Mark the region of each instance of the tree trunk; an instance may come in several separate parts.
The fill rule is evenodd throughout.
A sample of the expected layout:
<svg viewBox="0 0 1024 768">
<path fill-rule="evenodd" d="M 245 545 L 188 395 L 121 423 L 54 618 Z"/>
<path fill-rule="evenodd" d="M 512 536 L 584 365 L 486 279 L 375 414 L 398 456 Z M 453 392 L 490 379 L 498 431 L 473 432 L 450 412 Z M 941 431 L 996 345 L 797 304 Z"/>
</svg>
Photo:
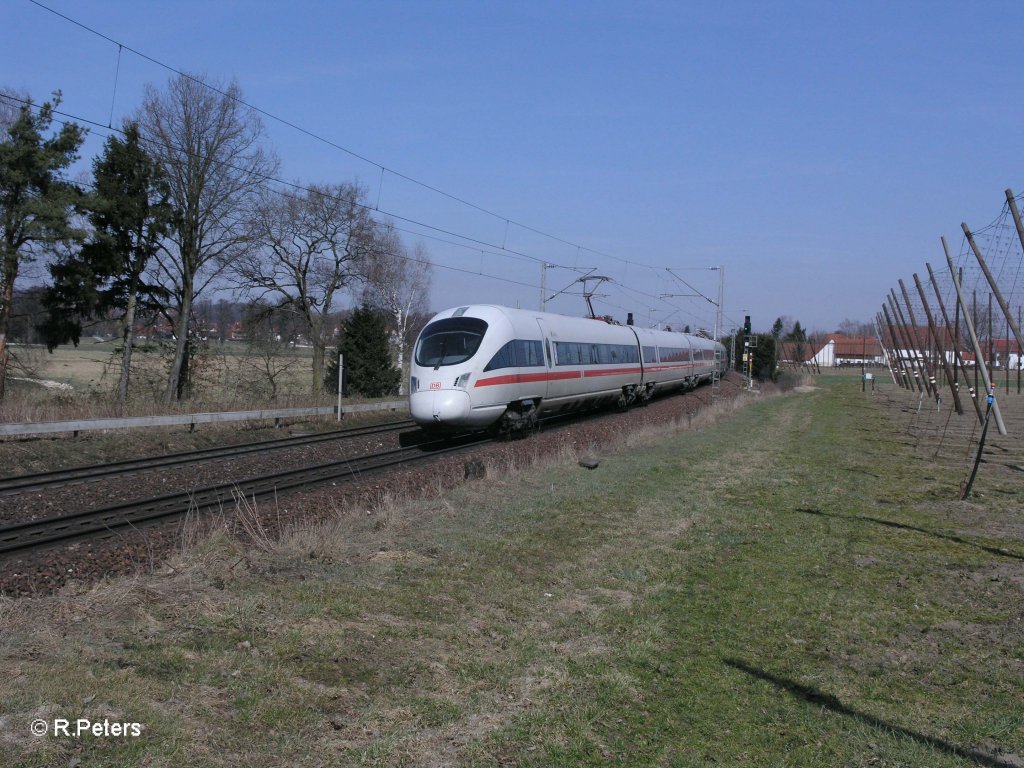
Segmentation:
<svg viewBox="0 0 1024 768">
<path fill-rule="evenodd" d="M 189 399 L 191 395 L 191 339 L 186 335 L 177 388 L 177 397 L 178 401 Z"/>
<path fill-rule="evenodd" d="M 313 392 L 314 398 L 318 398 L 323 389 L 325 350 L 325 344 L 320 334 L 314 331 L 311 335 L 312 352 L 313 356 L 312 362 Z"/>
<path fill-rule="evenodd" d="M 323 336 L 323 331 L 325 324 L 325 314 L 317 315 L 310 306 L 304 303 L 301 307 L 302 314 L 307 324 L 312 350 L 312 393 L 315 399 L 319 397 L 323 390 L 324 382 L 324 369 L 326 345 Z"/>
<path fill-rule="evenodd" d="M 7 338 L 12 308 L 14 283 L 17 275 L 18 268 L 17 253 L 5 255 L 3 266 L 2 287 L 2 295 L 0 295 L 0 401 L 4 396 L 9 357 Z"/>
<path fill-rule="evenodd" d="M 180 399 L 183 391 L 182 373 L 188 374 L 184 362 L 187 346 L 192 297 L 192 289 L 191 278 L 182 287 L 182 299 L 179 309 L 179 314 L 174 324 L 176 338 L 175 351 L 169 376 L 165 400 L 167 405 L 171 405 L 176 398 Z"/>
<path fill-rule="evenodd" d="M 397 367 L 400 374 L 399 382 L 398 395 L 402 397 L 405 393 L 405 344 L 406 322 L 402 319 L 407 317 L 400 307 L 395 310 L 396 326 L 397 348 Z"/>
<path fill-rule="evenodd" d="M 128 303 L 123 320 L 123 329 L 122 333 L 123 343 L 123 352 L 120 377 L 118 387 L 118 402 L 123 406 L 127 401 L 134 336 L 134 323 L 137 301 L 134 284 L 128 294 Z"/>
</svg>

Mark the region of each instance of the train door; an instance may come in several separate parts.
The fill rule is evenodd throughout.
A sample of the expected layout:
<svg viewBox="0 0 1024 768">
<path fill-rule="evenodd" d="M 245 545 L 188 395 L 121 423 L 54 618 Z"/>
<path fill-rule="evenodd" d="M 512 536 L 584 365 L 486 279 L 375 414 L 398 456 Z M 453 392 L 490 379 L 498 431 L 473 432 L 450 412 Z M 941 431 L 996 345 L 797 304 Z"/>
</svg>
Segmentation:
<svg viewBox="0 0 1024 768">
<path fill-rule="evenodd" d="M 582 372 L 578 365 L 559 365 L 557 341 L 571 341 L 571 339 L 559 339 L 558 332 L 554 330 L 541 318 L 537 318 L 544 339 L 545 359 L 548 367 L 546 399 L 547 411 L 552 408 L 569 407 L 578 399 L 582 392 L 581 384 Z"/>
<path fill-rule="evenodd" d="M 554 349 L 550 334 L 544 321 L 540 318 L 535 318 L 539 328 L 544 349 L 545 369 L 545 376 L 543 388 L 543 395 L 546 401 L 548 397 L 551 383 L 551 376 L 555 370 Z"/>
</svg>

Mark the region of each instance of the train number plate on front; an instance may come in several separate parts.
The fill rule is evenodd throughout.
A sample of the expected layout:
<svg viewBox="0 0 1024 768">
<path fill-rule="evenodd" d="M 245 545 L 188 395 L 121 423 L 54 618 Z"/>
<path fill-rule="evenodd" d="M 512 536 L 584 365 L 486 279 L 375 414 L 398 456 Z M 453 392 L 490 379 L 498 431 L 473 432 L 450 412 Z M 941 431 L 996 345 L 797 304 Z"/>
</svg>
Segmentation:
<svg viewBox="0 0 1024 768">
<path fill-rule="evenodd" d="M 430 383 L 430 389 L 433 390 L 440 390 L 442 385 L 441 386 L 441 382 L 437 381 L 434 381 Z"/>
</svg>

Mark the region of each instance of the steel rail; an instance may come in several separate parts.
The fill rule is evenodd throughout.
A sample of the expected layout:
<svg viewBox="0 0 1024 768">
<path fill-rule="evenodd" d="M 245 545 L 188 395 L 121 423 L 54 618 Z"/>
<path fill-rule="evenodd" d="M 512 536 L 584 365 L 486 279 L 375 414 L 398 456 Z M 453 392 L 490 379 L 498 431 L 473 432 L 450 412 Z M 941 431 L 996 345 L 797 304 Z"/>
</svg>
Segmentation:
<svg viewBox="0 0 1024 768">
<path fill-rule="evenodd" d="M 310 445 L 333 440 L 341 440 L 409 428 L 415 424 L 411 419 L 399 422 L 306 435 L 299 435 L 266 441 L 207 448 L 139 459 L 131 459 L 51 471 L 0 478 L 0 496 L 4 496 L 80 483 L 90 482 L 95 480 L 184 464 L 220 460 L 252 453 L 279 450 Z"/>
<path fill-rule="evenodd" d="M 315 486 L 333 480 L 350 481 L 360 475 L 463 451 L 493 439 L 488 433 L 478 432 L 433 440 L 369 455 L 343 459 L 318 465 L 171 494 L 0 527 L 0 557 L 72 540 L 99 536 L 103 534 L 116 535 L 122 528 L 133 528 L 184 515 L 191 511 L 222 509 L 225 504 L 233 504 L 239 496 L 259 501 L 293 490 Z M 608 412 L 596 410 L 586 413 L 562 414 L 542 419 L 543 424 L 554 425 L 569 421 L 573 423 L 601 418 Z"/>
<path fill-rule="evenodd" d="M 368 473 L 465 450 L 490 439 L 479 434 L 385 451 L 377 454 L 345 459 L 235 482 L 218 484 L 187 492 L 181 492 L 38 520 L 19 523 L 0 528 L 0 555 L 22 552 L 60 542 L 114 532 L 122 528 L 139 526 L 196 511 L 220 508 L 240 496 L 257 501 L 300 488 L 309 487 L 333 480 L 349 481 Z"/>
</svg>

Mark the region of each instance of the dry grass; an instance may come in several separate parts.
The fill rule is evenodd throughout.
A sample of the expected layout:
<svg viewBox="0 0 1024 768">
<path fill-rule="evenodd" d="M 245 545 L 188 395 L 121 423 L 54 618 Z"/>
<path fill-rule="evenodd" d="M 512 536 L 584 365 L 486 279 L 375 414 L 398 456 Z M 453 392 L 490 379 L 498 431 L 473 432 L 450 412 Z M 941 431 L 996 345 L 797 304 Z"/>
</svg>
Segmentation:
<svg viewBox="0 0 1024 768">
<path fill-rule="evenodd" d="M 257 368 L 258 361 L 239 345 L 210 345 L 193 359 L 193 397 L 189 402 L 175 405 L 169 409 L 163 405 L 169 359 L 167 349 L 150 344 L 138 347 L 133 358 L 132 387 L 126 407 L 119 406 L 114 396 L 120 371 L 120 361 L 112 342 L 97 343 L 85 339 L 79 347 L 61 346 L 48 355 L 43 348 L 19 347 L 22 354 L 31 354 L 34 361 L 29 375 L 10 380 L 4 400 L 0 402 L 0 420 L 11 422 L 27 422 L 106 417 L 159 415 L 167 413 L 254 409 L 262 407 L 297 407 L 311 404 L 308 350 L 282 351 L 281 364 L 303 363 L 289 367 L 280 375 L 276 397 L 272 398 L 268 380 Z M 42 382 L 53 382 L 72 389 L 49 389 Z M 317 405 L 333 402 L 327 392 Z"/>
<path fill-rule="evenodd" d="M 988 765 L 1012 765 L 1024 737 L 1011 705 L 1020 667 L 1012 655 L 1022 579 L 1020 561 L 927 533 L 938 523 L 921 505 L 931 491 L 898 471 L 869 479 L 845 470 L 869 459 L 895 469 L 907 457 L 889 442 L 864 443 L 849 425 L 886 425 L 864 402 L 845 412 L 826 387 L 806 395 L 744 398 L 747 408 L 665 428 L 679 432 L 595 446 L 603 461 L 593 473 L 576 467 L 577 452 L 563 445 L 556 456 L 488 467 L 488 476 L 451 492 L 404 499 L 384 490 L 372 504 L 342 508 L 317 525 L 257 525 L 243 500 L 210 531 L 182 533 L 190 544 L 159 573 L 30 602 L 0 602 L 0 663 L 9 673 L 0 698 L 0 765 L 66 764 L 74 757 L 102 765 L 635 765 L 971 765 L 966 747 L 983 749 Z M 139 741 L 27 739 L 28 719 L 80 712 L 92 717 L 120 715 L 147 724 Z M 907 497 L 884 512 L 899 529 L 864 517 L 863 494 Z M 979 508 L 968 520 L 979 531 L 990 520 Z"/>
</svg>

